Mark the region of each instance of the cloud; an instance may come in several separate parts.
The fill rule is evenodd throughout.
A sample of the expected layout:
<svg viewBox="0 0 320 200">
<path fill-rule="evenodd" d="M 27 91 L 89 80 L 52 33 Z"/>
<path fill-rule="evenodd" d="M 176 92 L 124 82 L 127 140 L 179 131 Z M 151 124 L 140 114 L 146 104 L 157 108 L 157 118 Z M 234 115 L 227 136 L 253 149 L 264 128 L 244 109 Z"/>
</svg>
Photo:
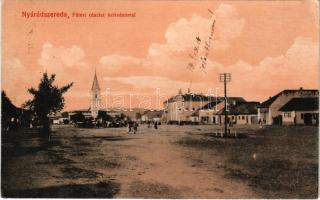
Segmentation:
<svg viewBox="0 0 320 200">
<path fill-rule="evenodd" d="M 100 59 L 98 67 L 99 68 L 98 72 L 103 76 L 113 77 L 116 76 L 125 76 L 144 75 L 150 73 L 150 70 L 146 69 L 144 63 L 144 59 L 134 58 L 136 57 L 117 55 L 118 54 L 114 54 L 112 55 L 104 56 Z"/>
<path fill-rule="evenodd" d="M 204 18 L 195 14 L 189 19 L 183 18 L 181 19 L 176 22 L 170 24 L 166 31 L 165 36 L 167 43 L 169 49 L 174 50 L 184 50 L 188 47 L 192 47 L 195 43 L 195 37 L 200 36 L 200 38 L 203 38 L 208 36 L 208 32 L 210 31 L 210 19 Z"/>
<path fill-rule="evenodd" d="M 58 47 L 54 47 L 51 43 L 45 43 L 42 48 L 41 57 L 38 61 L 40 65 L 44 67 L 45 69 L 50 68 L 59 68 L 64 66 L 68 67 L 79 66 L 85 65 L 84 61 L 85 55 L 84 51 L 80 47 L 75 45 L 69 48 L 67 48 L 63 46 Z"/>
<path fill-rule="evenodd" d="M 137 58 L 128 56 L 116 55 L 110 55 L 101 57 L 99 64 L 99 68 L 103 69 L 103 76 L 110 77 L 115 77 L 124 76 L 133 78 L 136 76 L 151 76 L 164 77 L 168 80 L 182 82 L 189 85 L 190 81 L 199 82 L 212 79 L 207 77 L 207 73 L 212 74 L 224 66 L 215 61 L 209 61 L 206 74 L 202 71 L 198 69 L 192 72 L 187 69 L 187 64 L 190 59 L 188 55 L 195 45 L 195 38 L 198 36 L 204 40 L 208 38 L 210 33 L 212 20 L 195 14 L 194 14 L 189 18 L 182 18 L 170 24 L 166 30 L 164 35 L 166 39 L 166 43 L 151 43 L 148 50 L 147 56 L 144 58 Z M 245 24 L 245 20 L 239 16 L 237 10 L 234 6 L 222 3 L 215 11 L 216 19 L 216 30 L 214 42 L 214 51 L 219 50 L 225 50 L 230 46 L 229 41 L 239 36 L 240 35 Z M 131 83 L 136 86 L 139 81 Z"/>
<path fill-rule="evenodd" d="M 118 85 L 120 90 L 147 90 L 151 88 L 159 88 L 176 93 L 177 88 L 186 88 L 190 86 L 192 81 L 192 88 L 196 90 L 205 90 L 208 88 L 214 88 L 222 86 L 218 79 L 218 74 L 222 72 L 231 72 L 233 77 L 231 84 L 230 91 L 233 95 L 244 96 L 248 94 L 247 99 L 254 99 L 264 97 L 266 93 L 273 94 L 284 88 L 312 87 L 316 86 L 317 82 L 318 44 L 310 38 L 304 37 L 297 37 L 289 49 L 278 56 L 267 56 L 256 65 L 252 65 L 241 59 L 231 65 L 225 66 L 215 60 L 208 58 L 207 66 L 204 72 L 198 69 L 192 72 L 186 69 L 189 59 L 188 55 L 195 42 L 195 37 L 207 38 L 210 28 L 210 19 L 194 14 L 189 18 L 182 18 L 170 24 L 164 34 L 166 41 L 165 43 L 151 43 L 148 50 L 146 57 L 142 58 L 114 54 L 101 57 L 98 71 L 106 83 L 115 87 Z M 223 3 L 215 10 L 216 24 L 213 51 L 223 51 L 229 48 L 232 40 L 240 36 L 245 26 L 245 19 L 241 17 L 237 11 L 236 7 L 228 4 Z M 307 73 L 309 77 L 303 76 Z"/>
<path fill-rule="evenodd" d="M 111 68 L 116 67 L 120 65 L 128 64 L 132 64 L 137 65 L 141 63 L 141 61 L 140 59 L 128 56 L 124 56 L 113 54 L 114 55 L 105 56 L 101 57 L 99 63 L 107 66 Z"/>
<path fill-rule="evenodd" d="M 253 66 L 241 60 L 234 64 L 226 67 L 226 71 L 232 72 L 233 76 L 233 80 L 232 84 L 234 92 L 236 91 L 241 94 L 246 94 L 253 90 L 257 92 L 251 97 L 254 98 L 257 96 L 263 96 L 268 93 L 270 94 L 274 94 L 286 88 L 297 88 L 301 87 L 310 88 L 317 86 L 318 70 L 317 66 L 319 57 L 318 52 L 318 43 L 307 37 L 297 37 L 289 49 L 284 53 L 276 57 L 265 57 L 257 66 Z"/>
<path fill-rule="evenodd" d="M 301 4 L 306 4 L 307 7 L 310 14 L 311 14 L 312 18 L 314 24 L 317 29 L 319 28 L 319 1 L 317 0 L 307 0 L 305 1 L 301 1 Z"/>
<path fill-rule="evenodd" d="M 36 80 L 39 77 L 35 75 L 33 71 L 28 70 L 25 65 L 21 62 L 21 60 L 15 57 L 11 57 L 4 61 L 2 69 L 2 86 L 10 99 L 12 100 L 15 105 L 20 106 L 23 102 L 29 98 L 29 94 L 27 92 L 27 87 L 34 86 L 35 86 Z M 25 89 L 25 92 L 21 92 L 21 89 Z"/>
<path fill-rule="evenodd" d="M 240 17 L 235 7 L 231 5 L 223 3 L 222 3 L 214 13 L 215 13 L 216 17 L 215 31 L 214 50 L 225 50 L 230 47 L 230 43 L 229 41 L 236 38 L 240 36 L 245 25 L 245 19 Z"/>
<path fill-rule="evenodd" d="M 12 57 L 5 61 L 4 62 L 4 67 L 2 68 L 3 72 L 3 80 L 4 84 L 8 83 L 9 84 L 16 83 L 14 84 L 24 83 L 30 79 L 28 71 L 24 65 L 22 63 L 20 59 L 13 57 Z"/>
<path fill-rule="evenodd" d="M 147 88 L 151 89 L 158 88 L 168 88 L 168 85 L 174 85 L 176 89 L 177 88 L 185 88 L 189 85 L 188 84 L 187 82 L 179 81 L 175 81 L 165 77 L 157 76 L 133 76 L 129 77 L 105 77 L 104 80 L 109 81 L 117 81 L 122 83 L 125 84 L 133 85 L 135 89 L 143 89 Z"/>
<path fill-rule="evenodd" d="M 171 50 L 181 51 L 194 46 L 195 44 L 195 38 L 198 36 L 203 40 L 207 39 L 210 35 L 212 20 L 208 18 L 205 18 L 195 14 L 193 14 L 190 19 L 183 18 L 178 20 L 178 21 L 170 24 L 165 34 L 165 36 L 167 43 L 167 48 Z M 225 50 L 230 46 L 229 41 L 235 38 L 240 36 L 243 29 L 245 25 L 245 19 L 240 17 L 237 10 L 234 6 L 227 4 L 223 3 L 214 11 L 216 22 L 215 27 L 214 50 Z"/>
</svg>

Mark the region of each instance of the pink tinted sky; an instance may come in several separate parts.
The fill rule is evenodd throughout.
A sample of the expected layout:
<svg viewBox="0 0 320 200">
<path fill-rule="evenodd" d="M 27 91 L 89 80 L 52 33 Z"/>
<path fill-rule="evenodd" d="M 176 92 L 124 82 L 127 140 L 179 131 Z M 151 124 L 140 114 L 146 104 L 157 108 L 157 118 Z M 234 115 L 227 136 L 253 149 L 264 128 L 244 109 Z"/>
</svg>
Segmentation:
<svg viewBox="0 0 320 200">
<path fill-rule="evenodd" d="M 140 94 L 132 99 L 132 107 L 142 106 L 139 102 L 142 94 L 156 94 L 156 88 L 160 88 L 160 93 L 166 96 L 176 94 L 180 87 L 185 92 L 189 86 L 193 92 L 207 93 L 208 89 L 213 89 L 223 87 L 218 81 L 218 74 L 222 72 L 232 72 L 233 79 L 229 86 L 229 95 L 234 96 L 242 96 L 248 100 L 262 101 L 284 89 L 305 88 L 318 88 L 318 1 L 119 1 L 52 1 L 8 1 L 3 2 L 2 63 L 2 87 L 16 105 L 20 105 L 30 97 L 25 90 L 29 87 L 37 85 L 43 72 L 56 73 L 58 86 L 73 81 L 75 86 L 66 94 L 66 109 L 89 108 L 89 94 L 95 67 L 104 97 L 106 88 L 110 88 L 111 94 Z M 192 72 L 186 69 L 190 59 L 188 55 L 195 43 L 195 37 L 207 38 L 210 30 L 210 14 L 207 9 L 215 12 L 216 21 L 214 42 L 209 54 L 208 64 L 204 72 L 198 68 Z M 26 19 L 21 16 L 21 11 L 62 11 L 70 13 L 75 12 L 136 12 L 136 18 L 69 18 L 36 18 Z M 126 99 L 124 105 L 129 106 Z"/>
</svg>

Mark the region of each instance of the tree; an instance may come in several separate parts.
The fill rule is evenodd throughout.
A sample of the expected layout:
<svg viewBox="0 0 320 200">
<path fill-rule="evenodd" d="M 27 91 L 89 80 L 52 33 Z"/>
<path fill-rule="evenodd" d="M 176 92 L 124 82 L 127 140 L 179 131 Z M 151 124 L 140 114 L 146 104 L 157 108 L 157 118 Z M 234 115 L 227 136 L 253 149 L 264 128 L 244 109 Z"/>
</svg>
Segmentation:
<svg viewBox="0 0 320 200">
<path fill-rule="evenodd" d="M 47 73 L 44 73 L 42 78 L 38 86 L 38 89 L 33 88 L 29 88 L 28 91 L 33 97 L 33 99 L 27 101 L 24 106 L 30 109 L 38 118 L 40 123 L 43 127 L 43 131 L 50 136 L 50 124 L 48 115 L 54 114 L 62 110 L 64 106 L 65 100 L 63 94 L 69 90 L 72 87 L 73 83 L 68 84 L 60 88 L 57 86 L 53 85 L 55 78 L 55 74 L 53 74 L 49 77 Z"/>
<path fill-rule="evenodd" d="M 18 114 L 18 110 L 16 106 L 13 105 L 10 99 L 9 99 L 4 91 L 2 91 L 1 100 L 1 111 L 2 109 L 1 116 L 1 124 L 3 129 L 6 130 L 10 124 L 11 123 L 11 119 L 12 117 L 17 118 Z"/>
<path fill-rule="evenodd" d="M 109 115 L 108 115 L 106 111 L 98 111 L 98 116 L 97 117 L 98 119 L 102 119 L 104 123 L 105 122 L 108 121 L 112 121 L 112 117 Z"/>
<path fill-rule="evenodd" d="M 70 117 L 72 121 L 76 122 L 74 123 L 80 122 L 84 122 L 85 120 L 85 116 L 80 112 L 79 112 L 75 114 Z"/>
</svg>

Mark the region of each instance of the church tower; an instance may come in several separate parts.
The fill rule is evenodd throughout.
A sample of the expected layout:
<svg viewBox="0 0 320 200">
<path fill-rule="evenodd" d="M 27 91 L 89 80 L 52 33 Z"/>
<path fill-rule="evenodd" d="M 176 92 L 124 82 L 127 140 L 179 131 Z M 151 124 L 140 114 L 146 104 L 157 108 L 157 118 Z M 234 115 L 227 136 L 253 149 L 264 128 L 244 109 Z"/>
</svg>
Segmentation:
<svg viewBox="0 0 320 200">
<path fill-rule="evenodd" d="M 98 111 L 100 110 L 101 106 L 101 98 L 100 89 L 98 81 L 96 74 L 96 70 L 95 72 L 93 82 L 91 90 L 91 106 L 90 108 L 92 117 L 95 118 L 98 116 Z"/>
</svg>

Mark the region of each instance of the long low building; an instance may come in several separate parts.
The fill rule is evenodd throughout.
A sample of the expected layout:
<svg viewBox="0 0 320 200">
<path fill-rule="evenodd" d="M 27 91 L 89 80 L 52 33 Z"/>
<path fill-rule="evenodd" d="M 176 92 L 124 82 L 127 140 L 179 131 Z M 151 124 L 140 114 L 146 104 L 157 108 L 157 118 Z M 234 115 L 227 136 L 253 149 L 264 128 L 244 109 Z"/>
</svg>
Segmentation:
<svg viewBox="0 0 320 200">
<path fill-rule="evenodd" d="M 199 114 L 200 122 L 207 124 L 219 124 L 224 123 L 224 114 L 225 102 L 223 97 L 219 97 L 218 99 L 209 103 L 203 107 L 199 110 Z M 237 106 L 242 103 L 246 103 L 246 102 L 243 98 L 239 97 L 228 97 L 227 99 L 227 103 L 228 107 L 227 108 L 228 114 Z M 232 119 L 233 121 L 236 119 Z M 232 116 L 230 119 L 231 120 Z"/>
<path fill-rule="evenodd" d="M 280 110 L 281 106 L 282 107 L 292 99 L 295 98 L 303 98 L 318 97 L 319 95 L 319 91 L 314 89 L 307 89 L 299 88 L 301 89 L 291 90 L 284 90 L 272 97 L 262 103 L 261 104 L 258 109 L 258 118 L 266 124 L 269 125 L 276 124 L 281 125 L 283 122 L 283 118 L 282 113 Z"/>
<path fill-rule="evenodd" d="M 257 108 L 258 107 L 260 103 L 258 102 L 252 102 L 234 101 L 230 100 L 228 101 L 233 103 L 229 103 L 228 108 L 227 106 L 228 119 L 228 123 L 231 122 L 234 124 L 256 124 L 258 123 L 258 119 Z M 210 105 L 206 106 L 202 108 L 199 112 L 200 121 L 203 123 L 208 124 L 223 124 L 225 120 L 224 111 L 224 101 L 219 102 L 221 103 L 211 103 L 211 105 L 216 105 L 209 109 L 208 110 L 208 106 L 210 107 Z"/>
<path fill-rule="evenodd" d="M 219 109 L 224 107 L 224 97 L 220 97 L 208 96 L 201 94 L 197 94 L 189 92 L 184 94 L 180 90 L 179 94 L 178 94 L 170 98 L 164 102 L 164 111 L 162 119 L 166 122 L 170 123 L 171 122 L 199 122 L 206 117 L 208 121 L 216 120 L 212 118 L 214 113 L 216 113 Z M 233 104 L 237 102 L 246 102 L 242 97 L 229 97 L 228 100 L 229 104 Z"/>
<path fill-rule="evenodd" d="M 297 125 L 318 125 L 319 123 L 319 98 L 313 97 L 315 98 L 294 98 L 292 99 L 282 107 L 279 109 L 282 113 L 283 124 L 287 124 L 288 125 L 292 124 Z"/>
</svg>

